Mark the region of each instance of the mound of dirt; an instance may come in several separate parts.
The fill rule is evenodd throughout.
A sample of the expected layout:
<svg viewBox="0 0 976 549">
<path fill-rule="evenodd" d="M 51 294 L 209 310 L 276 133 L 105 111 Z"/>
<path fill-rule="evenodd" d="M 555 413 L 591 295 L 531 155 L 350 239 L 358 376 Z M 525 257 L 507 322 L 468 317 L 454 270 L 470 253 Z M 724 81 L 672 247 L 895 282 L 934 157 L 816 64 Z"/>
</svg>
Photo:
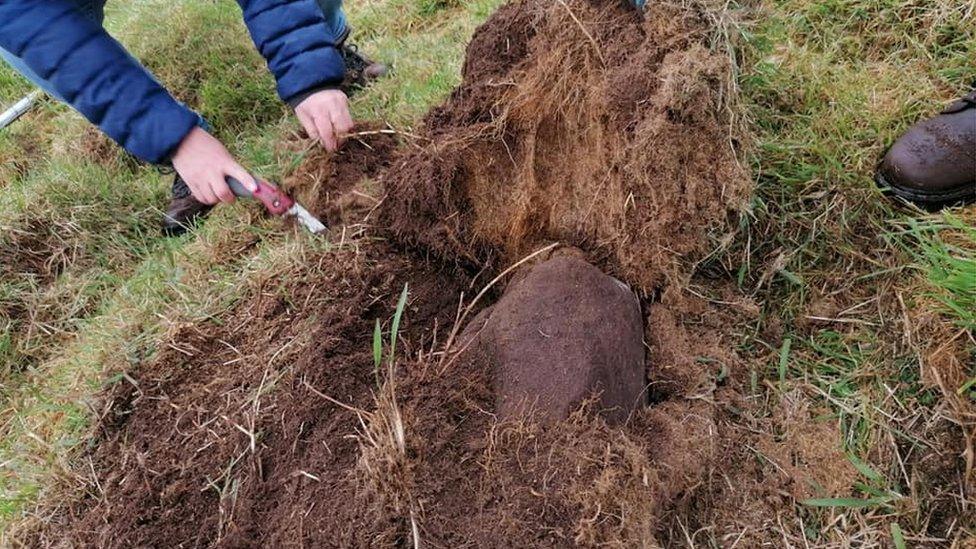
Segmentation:
<svg viewBox="0 0 976 549">
<path fill-rule="evenodd" d="M 552 421 L 564 420 L 589 397 L 599 397 L 595 405 L 610 422 L 621 423 L 639 406 L 645 383 L 642 316 L 638 299 L 629 288 L 574 255 L 564 253 L 528 269 L 524 277 L 510 284 L 497 304 L 485 310 L 465 328 L 468 337 L 461 336 L 461 346 L 469 346 L 462 360 L 486 360 L 491 370 L 495 396 L 495 411 L 503 420 L 518 417 L 528 409 L 536 409 L 539 417 Z"/>
<path fill-rule="evenodd" d="M 670 279 L 685 280 L 692 264 L 710 249 L 709 234 L 722 234 L 751 191 L 751 179 L 735 158 L 740 138 L 730 116 L 734 100 L 729 52 L 709 47 L 718 31 L 704 11 L 663 3 L 653 5 L 645 19 L 621 2 L 586 0 L 551 2 L 524 0 L 507 4 L 476 32 L 467 50 L 462 83 L 446 104 L 426 117 L 425 145 L 401 160 L 387 181 L 388 195 L 382 212 L 385 223 L 401 241 L 472 265 L 509 264 L 546 241 L 558 241 L 587 250 L 607 271 L 646 293 Z"/>
<path fill-rule="evenodd" d="M 660 519 L 681 494 L 701 482 L 714 453 L 714 425 L 707 403 L 676 399 L 636 411 L 623 427 L 608 426 L 591 400 L 556 425 L 529 415 L 505 420 L 497 418 L 491 366 L 478 360 L 441 361 L 431 351 L 456 317 L 459 296 L 472 282 L 464 274 L 417 261 L 380 242 L 361 242 L 356 250 L 320 251 L 252 280 L 238 304 L 217 319 L 179 327 L 151 361 L 112 386 L 94 444 L 82 459 L 92 480 L 85 496 L 73 501 L 28 546 L 141 547 L 372 547 L 410 544 L 414 527 L 429 547 L 557 547 L 579 545 L 654 543 Z M 378 318 L 387 334 L 396 297 L 403 282 L 411 289 L 398 344 L 405 359 L 392 370 L 378 373 L 373 363 L 372 326 Z"/>
<path fill-rule="evenodd" d="M 415 265 L 378 247 L 367 254 L 350 251 L 320 255 L 309 265 L 295 266 L 280 279 L 276 273 L 256 282 L 245 299 L 219 322 L 185 326 L 170 338 L 153 362 L 116 387 L 100 429 L 99 443 L 89 456 L 98 480 L 98 490 L 71 507 L 72 525 L 68 538 L 74 546 L 115 547 L 299 546 L 323 546 L 326 541 L 348 539 L 362 524 L 352 513 L 357 484 L 351 475 L 357 459 L 356 416 L 347 406 L 370 407 L 375 386 L 371 349 L 373 319 L 386 319 L 404 280 L 411 284 L 414 303 L 406 315 L 401 346 L 410 355 L 425 345 L 431 326 L 451 321 L 457 292 L 456 279 L 429 267 Z M 342 404 L 323 398 L 320 388 Z"/>
<path fill-rule="evenodd" d="M 687 510 L 700 505 L 711 510 L 725 479 L 713 474 L 737 439 L 755 443 L 748 432 L 726 426 L 730 414 L 747 414 L 751 405 L 739 395 L 749 376 L 729 329 L 755 310 L 718 308 L 711 301 L 665 292 L 667 303 L 651 309 L 646 328 L 633 294 L 592 267 L 564 257 L 527 269 L 482 321 L 489 327 L 446 348 L 444 335 L 458 333 L 459 304 L 487 283 L 483 277 L 550 239 L 577 244 L 599 265 L 646 296 L 668 279 L 691 277 L 691 263 L 708 250 L 710 231 L 723 230 L 749 190 L 748 179 L 734 158 L 735 135 L 727 115 L 729 58 L 708 46 L 713 30 L 701 10 L 658 4 L 645 21 L 622 2 L 606 0 L 521 0 L 501 8 L 477 33 L 468 51 L 462 87 L 427 118 L 426 143 L 381 170 L 396 141 L 384 133 L 366 136 L 340 154 L 312 157 L 284 183 L 317 213 L 330 212 L 338 250 L 303 250 L 300 259 L 252 282 L 235 306 L 211 321 L 185 326 L 164 343 L 154 359 L 126 375 L 108 396 L 96 443 L 82 458 L 88 492 L 65 505 L 31 543 L 108 547 L 482 547 L 651 546 L 680 539 L 675 532 L 688 525 Z M 411 290 L 394 362 L 374 364 L 374 322 L 388 341 L 394 304 L 404 282 Z M 562 398 L 543 413 L 510 414 L 507 406 L 532 392 Z M 358 238 L 374 221 L 374 177 L 386 184 L 379 229 L 395 239 Z M 498 373 L 518 374 L 528 365 L 548 374 L 498 382 Z M 648 378 L 652 406 L 632 409 Z M 598 411 L 617 406 L 623 423 L 610 424 Z M 701 512 L 690 526 L 703 529 L 712 514 Z M 527 342 L 533 328 L 542 328 L 544 341 Z M 424 259 L 397 246 L 404 242 L 424 252 Z M 605 400 L 585 399 L 596 387 Z M 644 361 L 641 331 L 651 350 Z M 575 377 L 554 378 L 561 367 Z"/>
</svg>

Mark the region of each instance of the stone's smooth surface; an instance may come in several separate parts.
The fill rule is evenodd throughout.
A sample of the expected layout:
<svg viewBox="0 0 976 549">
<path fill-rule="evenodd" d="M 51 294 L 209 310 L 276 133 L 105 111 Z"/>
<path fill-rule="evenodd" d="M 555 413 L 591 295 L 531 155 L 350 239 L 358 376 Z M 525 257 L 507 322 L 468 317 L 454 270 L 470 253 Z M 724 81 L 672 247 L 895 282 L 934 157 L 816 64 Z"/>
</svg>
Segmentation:
<svg viewBox="0 0 976 549">
<path fill-rule="evenodd" d="M 535 409 L 540 419 L 554 422 L 567 417 L 587 398 L 599 394 L 598 408 L 609 422 L 622 422 L 644 399 L 645 376 L 642 315 L 636 295 L 625 285 L 578 257 L 559 255 L 535 266 L 522 278 L 513 283 L 494 307 L 478 315 L 467 328 L 460 341 L 473 341 L 470 349 L 478 359 L 487 360 L 492 368 L 496 397 L 496 413 L 503 419 Z"/>
</svg>

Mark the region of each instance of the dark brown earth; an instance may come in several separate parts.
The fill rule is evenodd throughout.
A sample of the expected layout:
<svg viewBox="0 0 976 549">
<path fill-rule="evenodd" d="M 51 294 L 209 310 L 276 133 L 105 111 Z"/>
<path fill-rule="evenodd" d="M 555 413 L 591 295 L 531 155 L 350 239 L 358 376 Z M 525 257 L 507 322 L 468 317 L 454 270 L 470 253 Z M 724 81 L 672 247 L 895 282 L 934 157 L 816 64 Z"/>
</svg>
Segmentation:
<svg viewBox="0 0 976 549">
<path fill-rule="evenodd" d="M 381 244 L 306 258 L 310 261 L 253 281 L 240 304 L 217 321 L 183 326 L 166 340 L 153 361 L 113 387 L 90 457 L 98 481 L 85 497 L 71 504 L 62 518 L 67 530 L 46 531 L 34 541 L 41 546 L 63 542 L 89 547 L 367 547 L 409 544 L 411 511 L 426 544 L 433 547 L 483 547 L 592 545 L 612 540 L 651 543 L 678 496 L 700 482 L 717 449 L 710 405 L 673 397 L 637 411 L 623 427 L 609 427 L 591 403 L 552 427 L 531 418 L 496 419 L 491 369 L 478 360 L 441 361 L 433 355 L 435 326 L 443 338 L 456 313 L 457 298 L 466 285 L 465 275 L 420 263 Z M 400 343 L 401 356 L 394 382 L 377 387 L 370 347 L 373 318 L 387 325 L 402 281 L 412 289 Z M 401 452 L 393 441 L 391 403 L 382 397 L 390 390 L 407 439 Z"/>
<path fill-rule="evenodd" d="M 183 325 L 162 342 L 156 355 L 108 389 L 94 443 L 76 459 L 87 491 L 50 508 L 48 523 L 28 540 L 28 546 L 133 547 L 389 547 L 462 547 L 679 546 L 699 532 L 742 547 L 780 544 L 773 525 L 798 522 L 794 497 L 845 495 L 856 474 L 838 447 L 838 424 L 788 398 L 766 415 L 752 387 L 754 376 L 775 362 L 775 352 L 745 345 L 761 313 L 757 304 L 737 290 L 731 275 L 697 272 L 695 265 L 727 231 L 750 187 L 734 156 L 740 136 L 726 115 L 728 56 L 710 50 L 708 18 L 696 9 L 661 4 L 659 16 L 642 22 L 623 2 L 604 0 L 520 0 L 503 7 L 478 30 L 468 50 L 463 83 L 446 103 L 430 113 L 412 149 L 395 152 L 396 139 L 381 132 L 363 136 L 335 156 L 314 152 L 283 184 L 334 225 L 331 236 L 339 249 L 312 251 L 252 280 L 232 307 L 206 322 Z M 607 424 L 597 398 L 586 400 L 561 422 L 537 415 L 500 417 L 496 366 L 481 353 L 465 352 L 459 313 L 505 268 L 553 240 L 580 247 L 589 261 L 640 292 L 646 354 L 640 373 L 650 405 L 637 407 L 621 424 Z M 372 333 L 377 319 L 388 342 L 396 299 L 405 283 L 410 289 L 395 360 L 375 368 Z M 600 350 L 599 331 L 582 316 L 560 319 L 575 340 L 516 347 L 529 358 L 584 344 Z M 465 318 L 511 294 L 541 256 L 485 293 Z M 551 313 L 543 291 L 524 296 L 522 307 Z M 604 331 L 621 337 L 635 329 L 634 318 L 625 316 Z"/>
<path fill-rule="evenodd" d="M 100 472 L 100 491 L 73 508 L 74 542 L 81 546 L 115 547 L 236 546 L 284 546 L 293 541 L 335 539 L 353 535 L 333 528 L 337 523 L 356 524 L 351 507 L 322 505 L 335 499 L 351 501 L 356 490 L 348 474 L 357 461 L 356 416 L 316 394 L 320 388 L 347 405 L 369 408 L 376 388 L 370 349 L 373 318 L 385 319 L 403 281 L 412 284 L 414 302 L 424 305 L 408 309 L 401 349 L 411 354 L 428 343 L 428 326 L 451 321 L 455 278 L 375 248 L 369 254 L 349 251 L 323 255 L 310 267 L 296 266 L 286 277 L 258 280 L 248 291 L 247 298 L 219 323 L 184 326 L 163 345 L 152 367 L 135 373 L 131 382 L 117 384 L 99 432 L 99 444 L 90 456 Z M 317 504 L 320 512 L 304 515 Z"/>
<path fill-rule="evenodd" d="M 307 208 L 318 213 L 329 226 L 352 226 L 364 220 L 364 215 L 378 206 L 382 197 L 382 187 L 378 184 L 370 185 L 365 180 L 374 180 L 384 173 L 394 160 L 398 145 L 396 134 L 380 124 L 364 124 L 357 128 L 357 134 L 349 138 L 338 154 L 330 154 L 313 142 L 298 138 L 286 144 L 285 151 L 290 154 L 300 151 L 305 154 L 305 159 L 295 172 L 289 175 L 282 184 Z"/>
<path fill-rule="evenodd" d="M 621 3 L 582 0 L 574 3 L 518 1 L 505 5 L 471 38 L 463 71 L 464 80 L 444 106 L 434 109 L 426 119 L 428 143 L 400 160 L 387 181 L 388 195 L 382 218 L 400 240 L 449 260 L 478 266 L 510 264 L 545 243 L 557 241 L 585 249 L 602 268 L 647 294 L 667 280 L 682 281 L 690 265 L 713 247 L 709 234 L 718 240 L 749 195 L 752 181 L 736 159 L 738 132 L 727 117 L 731 71 L 727 55 L 707 48 L 713 28 L 702 14 L 670 4 L 655 5 L 655 16 L 644 19 Z"/>
</svg>

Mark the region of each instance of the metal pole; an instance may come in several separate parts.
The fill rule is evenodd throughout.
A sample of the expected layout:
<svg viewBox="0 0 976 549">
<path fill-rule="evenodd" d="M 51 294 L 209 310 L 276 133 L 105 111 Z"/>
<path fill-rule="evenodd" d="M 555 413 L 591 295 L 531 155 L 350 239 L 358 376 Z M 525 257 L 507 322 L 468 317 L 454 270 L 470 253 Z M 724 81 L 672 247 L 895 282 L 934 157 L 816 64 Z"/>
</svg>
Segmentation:
<svg viewBox="0 0 976 549">
<path fill-rule="evenodd" d="M 0 130 L 11 124 L 27 112 L 28 112 L 33 105 L 41 96 L 43 92 L 38 89 L 24 97 L 0 115 Z"/>
</svg>

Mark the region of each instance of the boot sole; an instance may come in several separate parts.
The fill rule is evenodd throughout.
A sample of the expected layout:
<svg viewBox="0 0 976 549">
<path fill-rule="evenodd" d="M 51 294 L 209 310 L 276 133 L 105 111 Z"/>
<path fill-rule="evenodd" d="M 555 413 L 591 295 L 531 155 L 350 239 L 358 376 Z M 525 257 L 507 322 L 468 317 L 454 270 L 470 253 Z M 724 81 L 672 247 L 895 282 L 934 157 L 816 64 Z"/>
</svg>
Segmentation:
<svg viewBox="0 0 976 549">
<path fill-rule="evenodd" d="M 877 185 L 883 192 L 890 193 L 902 199 L 929 210 L 937 210 L 945 207 L 970 204 L 976 201 L 976 184 L 965 185 L 940 191 L 926 191 L 890 184 L 880 172 L 876 172 L 874 178 Z"/>
<path fill-rule="evenodd" d="M 212 208 L 208 208 L 207 210 L 193 214 L 183 221 L 179 221 L 169 216 L 164 214 L 161 226 L 161 234 L 165 237 L 177 237 L 182 236 L 204 221 L 209 214 Z"/>
<path fill-rule="evenodd" d="M 161 231 L 162 236 L 169 238 L 173 238 L 182 236 L 188 232 L 189 228 L 185 226 L 181 225 L 172 226 L 166 225 L 161 227 Z"/>
</svg>

